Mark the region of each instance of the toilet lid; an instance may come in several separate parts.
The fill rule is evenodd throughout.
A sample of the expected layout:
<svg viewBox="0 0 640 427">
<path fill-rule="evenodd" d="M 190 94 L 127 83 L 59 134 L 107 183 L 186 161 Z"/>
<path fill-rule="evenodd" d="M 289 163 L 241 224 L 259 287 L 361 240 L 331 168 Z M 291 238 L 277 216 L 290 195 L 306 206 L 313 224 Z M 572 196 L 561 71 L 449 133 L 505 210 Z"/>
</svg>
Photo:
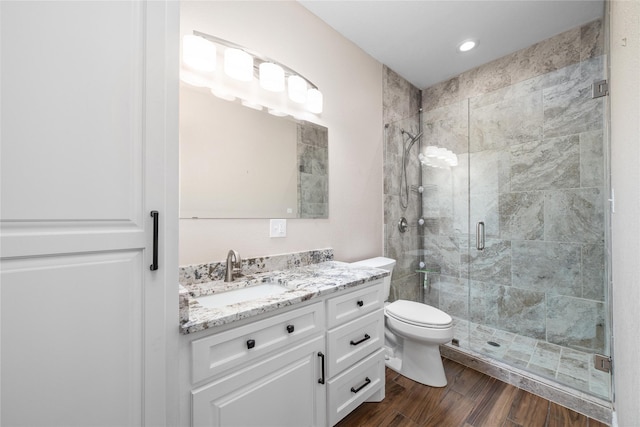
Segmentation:
<svg viewBox="0 0 640 427">
<path fill-rule="evenodd" d="M 452 322 L 452 318 L 446 313 L 434 307 L 424 304 L 412 301 L 402 300 L 398 300 L 385 306 L 386 313 L 398 320 L 419 326 L 435 328 L 445 328 L 451 326 Z"/>
</svg>

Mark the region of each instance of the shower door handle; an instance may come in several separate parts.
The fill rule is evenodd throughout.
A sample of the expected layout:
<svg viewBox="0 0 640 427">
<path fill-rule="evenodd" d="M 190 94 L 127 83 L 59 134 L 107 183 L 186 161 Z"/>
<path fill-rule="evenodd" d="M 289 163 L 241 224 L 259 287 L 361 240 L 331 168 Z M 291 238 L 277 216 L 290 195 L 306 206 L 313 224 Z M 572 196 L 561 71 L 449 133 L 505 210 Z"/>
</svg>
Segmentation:
<svg viewBox="0 0 640 427">
<path fill-rule="evenodd" d="M 485 226 L 484 222 L 481 221 L 477 223 L 476 230 L 476 249 L 480 251 L 484 250 L 485 248 Z"/>
</svg>

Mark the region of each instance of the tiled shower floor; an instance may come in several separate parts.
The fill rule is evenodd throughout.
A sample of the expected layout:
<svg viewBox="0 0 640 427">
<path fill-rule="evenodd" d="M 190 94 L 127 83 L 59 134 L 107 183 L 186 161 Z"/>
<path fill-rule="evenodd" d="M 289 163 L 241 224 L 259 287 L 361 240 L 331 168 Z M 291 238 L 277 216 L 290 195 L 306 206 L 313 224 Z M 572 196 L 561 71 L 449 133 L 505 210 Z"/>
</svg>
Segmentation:
<svg viewBox="0 0 640 427">
<path fill-rule="evenodd" d="M 580 351 L 485 326 L 459 319 L 454 319 L 454 338 L 458 339 L 462 348 L 468 348 L 547 378 L 554 379 L 560 383 L 605 399 L 610 399 L 610 374 L 596 370 L 593 366 L 593 354 Z M 488 342 L 499 344 L 499 346 L 490 345 Z M 470 336 L 470 344 L 467 337 Z"/>
</svg>

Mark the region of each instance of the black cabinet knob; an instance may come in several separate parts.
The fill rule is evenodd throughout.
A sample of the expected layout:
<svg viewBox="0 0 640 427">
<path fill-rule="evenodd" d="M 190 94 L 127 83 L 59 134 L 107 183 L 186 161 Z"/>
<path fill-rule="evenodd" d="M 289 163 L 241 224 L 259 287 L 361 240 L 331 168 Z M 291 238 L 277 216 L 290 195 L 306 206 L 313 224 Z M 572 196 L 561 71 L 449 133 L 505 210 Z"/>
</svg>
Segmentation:
<svg viewBox="0 0 640 427">
<path fill-rule="evenodd" d="M 362 300 L 358 300 L 357 303 L 358 306 L 361 307 L 362 307 L 364 303 L 363 302 Z"/>
<path fill-rule="evenodd" d="M 254 348 L 255 346 L 255 340 L 251 339 L 249 340 L 247 340 L 247 348 L 250 349 Z"/>
<path fill-rule="evenodd" d="M 294 332 L 294 325 L 287 325 L 286 328 L 287 332 L 290 333 Z"/>
</svg>

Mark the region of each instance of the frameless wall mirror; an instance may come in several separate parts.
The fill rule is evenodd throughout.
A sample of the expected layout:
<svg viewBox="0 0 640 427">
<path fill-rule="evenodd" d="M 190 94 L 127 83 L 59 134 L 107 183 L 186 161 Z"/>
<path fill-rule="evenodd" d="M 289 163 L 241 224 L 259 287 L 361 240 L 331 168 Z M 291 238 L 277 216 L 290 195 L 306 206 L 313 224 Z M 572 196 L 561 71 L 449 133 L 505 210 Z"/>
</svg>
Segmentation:
<svg viewBox="0 0 640 427">
<path fill-rule="evenodd" d="M 264 110 L 255 110 L 249 105 L 226 101 L 212 95 L 210 90 L 181 83 L 180 88 L 180 218 L 328 218 L 328 129 L 310 122 L 297 120 L 291 117 L 277 117 Z"/>
</svg>

